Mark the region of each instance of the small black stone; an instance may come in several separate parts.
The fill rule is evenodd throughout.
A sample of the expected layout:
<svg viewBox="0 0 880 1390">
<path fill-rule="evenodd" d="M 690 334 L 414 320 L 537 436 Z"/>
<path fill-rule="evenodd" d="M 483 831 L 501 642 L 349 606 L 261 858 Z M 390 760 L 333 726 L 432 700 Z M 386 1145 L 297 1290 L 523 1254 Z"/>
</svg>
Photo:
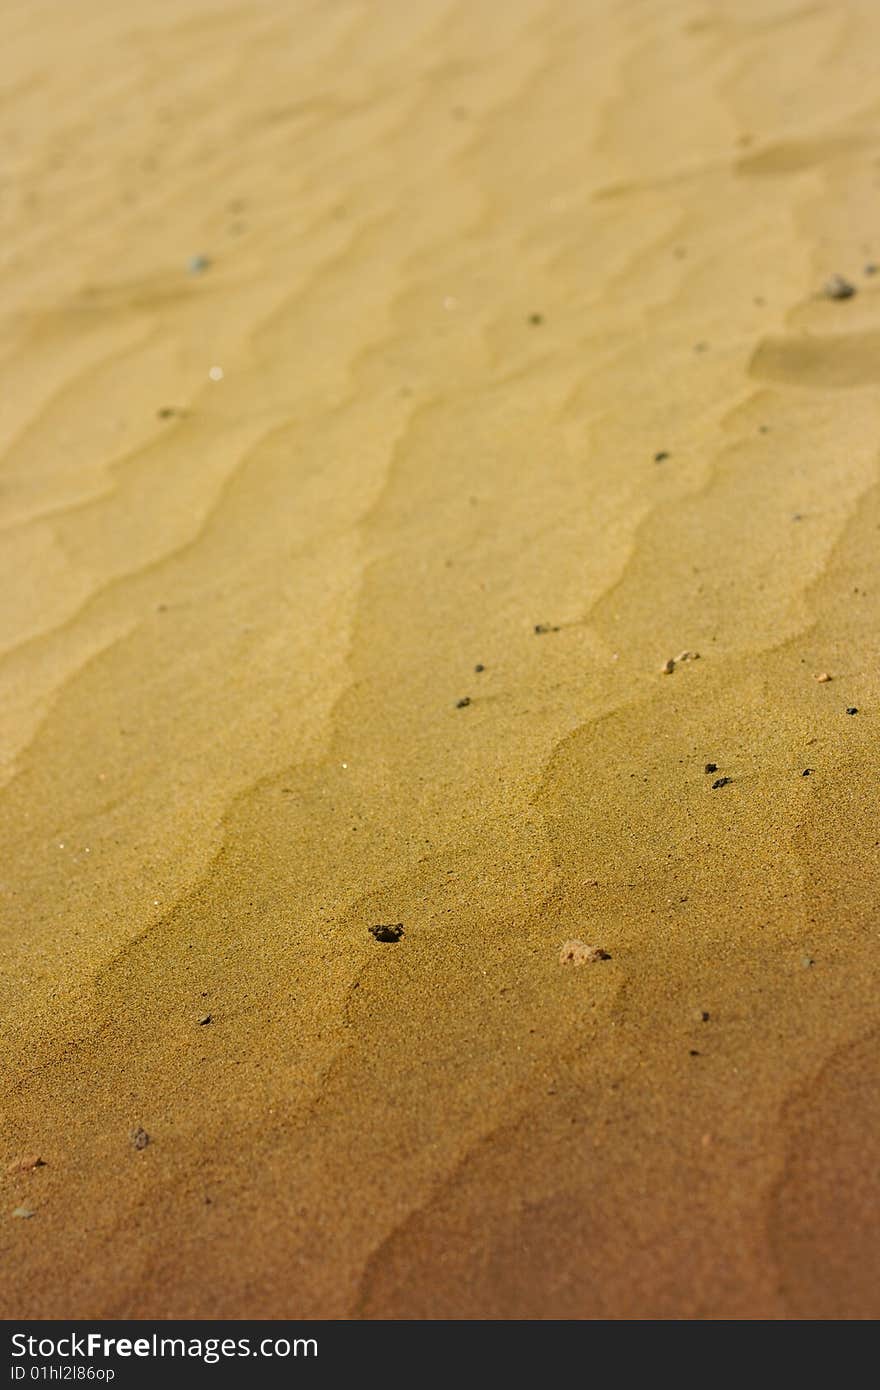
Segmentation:
<svg viewBox="0 0 880 1390">
<path fill-rule="evenodd" d="M 669 452 L 662 450 L 654 454 L 654 463 L 660 463 L 666 460 L 670 457 Z"/>
<path fill-rule="evenodd" d="M 846 711 L 847 715 L 855 715 L 859 712 L 857 707 L 848 707 Z"/>
<path fill-rule="evenodd" d="M 468 707 L 471 703 L 470 697 L 464 697 L 458 700 L 455 707 L 459 709 Z"/>
<path fill-rule="evenodd" d="M 207 1014 L 200 1017 L 198 1020 L 199 1025 L 204 1026 L 209 1024 L 213 1021 L 211 1014 Z"/>
<path fill-rule="evenodd" d="M 544 320 L 543 315 L 539 313 L 531 313 L 528 320 L 531 325 L 536 326 L 543 324 Z"/>
<path fill-rule="evenodd" d="M 695 1049 L 690 1049 L 690 1057 L 697 1057 L 701 1055 L 699 1051 Z"/>
<path fill-rule="evenodd" d="M 807 777 L 811 775 L 813 769 L 809 768 L 805 768 L 802 773 L 802 777 Z"/>
<path fill-rule="evenodd" d="M 704 773 L 709 774 L 713 773 L 717 771 L 717 764 L 713 762 L 707 762 L 704 767 Z"/>
<path fill-rule="evenodd" d="M 701 1012 L 701 1019 L 704 1023 L 710 1021 L 710 1013 L 705 1010 Z"/>
<path fill-rule="evenodd" d="M 559 630 L 558 626 L 542 623 L 534 625 L 534 633 L 537 635 L 542 635 L 553 632 L 558 632 Z"/>
<path fill-rule="evenodd" d="M 369 930 L 377 941 L 385 943 L 394 943 L 399 942 L 404 933 L 404 927 L 402 923 L 396 924 L 381 924 L 370 927 Z"/>
<path fill-rule="evenodd" d="M 481 663 L 476 665 L 475 665 L 474 669 L 476 673 L 481 673 L 485 671 L 485 666 Z"/>
<path fill-rule="evenodd" d="M 712 783 L 712 789 L 716 789 L 721 788 L 731 783 L 732 779 L 726 776 L 723 776 Z"/>
</svg>

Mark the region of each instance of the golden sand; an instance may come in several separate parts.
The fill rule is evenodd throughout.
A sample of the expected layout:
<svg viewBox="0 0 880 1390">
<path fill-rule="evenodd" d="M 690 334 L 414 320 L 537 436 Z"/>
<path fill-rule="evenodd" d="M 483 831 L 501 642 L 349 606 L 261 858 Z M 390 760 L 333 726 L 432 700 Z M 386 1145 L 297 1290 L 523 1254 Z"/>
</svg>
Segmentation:
<svg viewBox="0 0 880 1390">
<path fill-rule="evenodd" d="M 92 0 L 7 5 L 3 73 L 2 564 L 1 1315 L 5 1317 L 876 1317 L 880 1312 L 877 716 L 880 705 L 880 303 L 876 68 L 880 11 L 874 0 L 824 6 L 788 0 L 515 0 L 501 2 Z M 844 300 L 822 293 L 834 273 L 858 291 Z M 378 924 L 404 926 L 399 941 L 375 940 Z M 563 943 L 594 953 L 566 969 Z"/>
</svg>

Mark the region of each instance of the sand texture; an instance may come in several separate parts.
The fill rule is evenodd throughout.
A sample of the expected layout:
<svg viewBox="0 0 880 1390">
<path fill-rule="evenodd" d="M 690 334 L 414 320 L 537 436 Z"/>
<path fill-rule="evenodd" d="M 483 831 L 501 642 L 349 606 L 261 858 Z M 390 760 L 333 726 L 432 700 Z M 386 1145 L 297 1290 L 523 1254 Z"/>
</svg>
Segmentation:
<svg viewBox="0 0 880 1390">
<path fill-rule="evenodd" d="M 880 799 L 877 762 L 880 679 L 880 124 L 877 0 L 479 0 L 77 1 L 4 5 L 0 518 L 0 834 L 0 1317 L 866 1318 L 880 1315 Z M 822 293 L 835 272 L 857 290 L 846 299 Z M 400 940 L 376 940 L 371 927 L 399 924 Z"/>
</svg>

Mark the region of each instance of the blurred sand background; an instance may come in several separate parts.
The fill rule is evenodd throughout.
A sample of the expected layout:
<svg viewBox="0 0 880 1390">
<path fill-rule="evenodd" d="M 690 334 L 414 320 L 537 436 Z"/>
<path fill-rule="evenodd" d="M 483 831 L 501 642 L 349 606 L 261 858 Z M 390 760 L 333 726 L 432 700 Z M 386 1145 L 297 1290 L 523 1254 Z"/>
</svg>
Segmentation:
<svg viewBox="0 0 880 1390">
<path fill-rule="evenodd" d="M 880 9 L 874 0 L 488 0 L 156 1 L 6 0 L 2 7 L 2 643 L 0 1244 L 2 1317 L 867 1317 L 880 1315 L 878 972 L 880 536 L 880 247 Z M 559 945 L 574 937 L 611 958 L 564 967 Z M 858 289 L 844 302 L 821 295 L 834 271 Z M 400 921 L 400 943 L 375 942 L 369 926 Z M 684 648 L 701 657 L 660 672 Z"/>
</svg>

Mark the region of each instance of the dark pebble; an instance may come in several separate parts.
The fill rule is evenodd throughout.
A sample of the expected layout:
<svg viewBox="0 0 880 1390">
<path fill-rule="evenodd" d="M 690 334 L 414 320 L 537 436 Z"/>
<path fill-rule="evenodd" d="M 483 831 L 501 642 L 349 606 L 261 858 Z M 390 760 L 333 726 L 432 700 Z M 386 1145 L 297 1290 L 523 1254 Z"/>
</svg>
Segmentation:
<svg viewBox="0 0 880 1390">
<path fill-rule="evenodd" d="M 482 664 L 478 664 L 474 667 L 475 673 L 481 673 L 485 671 L 485 666 Z"/>
<path fill-rule="evenodd" d="M 542 635 L 553 632 L 558 632 L 559 630 L 558 626 L 543 623 L 534 625 L 534 633 L 537 635 Z"/>
<path fill-rule="evenodd" d="M 131 1131 L 130 1139 L 133 1147 L 137 1150 L 144 1150 L 150 1142 L 150 1137 L 143 1128 L 137 1127 Z"/>
<path fill-rule="evenodd" d="M 464 697 L 456 702 L 456 708 L 460 709 L 468 707 L 471 703 L 470 697 Z"/>
<path fill-rule="evenodd" d="M 717 771 L 717 764 L 713 762 L 707 762 L 704 767 L 704 773 L 709 774 L 713 773 Z"/>
<path fill-rule="evenodd" d="M 534 326 L 538 326 L 544 323 L 543 315 L 539 313 L 533 313 L 529 315 L 529 323 Z"/>
<path fill-rule="evenodd" d="M 399 942 L 404 933 L 404 927 L 402 923 L 396 924 L 381 924 L 373 926 L 369 928 L 370 933 L 377 941 L 385 943 L 394 943 Z"/>
<path fill-rule="evenodd" d="M 198 1019 L 199 1026 L 204 1026 L 209 1024 L 213 1021 L 211 1014 L 207 1014 L 202 1016 Z"/>
<path fill-rule="evenodd" d="M 803 770 L 802 777 L 809 777 L 814 769 L 808 768 Z"/>
<path fill-rule="evenodd" d="M 723 776 L 715 780 L 712 785 L 712 789 L 716 789 L 721 788 L 731 783 L 732 779 L 726 776 Z"/>
<path fill-rule="evenodd" d="M 660 463 L 668 459 L 670 455 L 667 451 L 661 450 L 654 454 L 654 463 Z"/>
<path fill-rule="evenodd" d="M 852 716 L 858 714 L 859 711 L 857 707 L 848 707 L 846 711 L 847 714 Z"/>
</svg>

